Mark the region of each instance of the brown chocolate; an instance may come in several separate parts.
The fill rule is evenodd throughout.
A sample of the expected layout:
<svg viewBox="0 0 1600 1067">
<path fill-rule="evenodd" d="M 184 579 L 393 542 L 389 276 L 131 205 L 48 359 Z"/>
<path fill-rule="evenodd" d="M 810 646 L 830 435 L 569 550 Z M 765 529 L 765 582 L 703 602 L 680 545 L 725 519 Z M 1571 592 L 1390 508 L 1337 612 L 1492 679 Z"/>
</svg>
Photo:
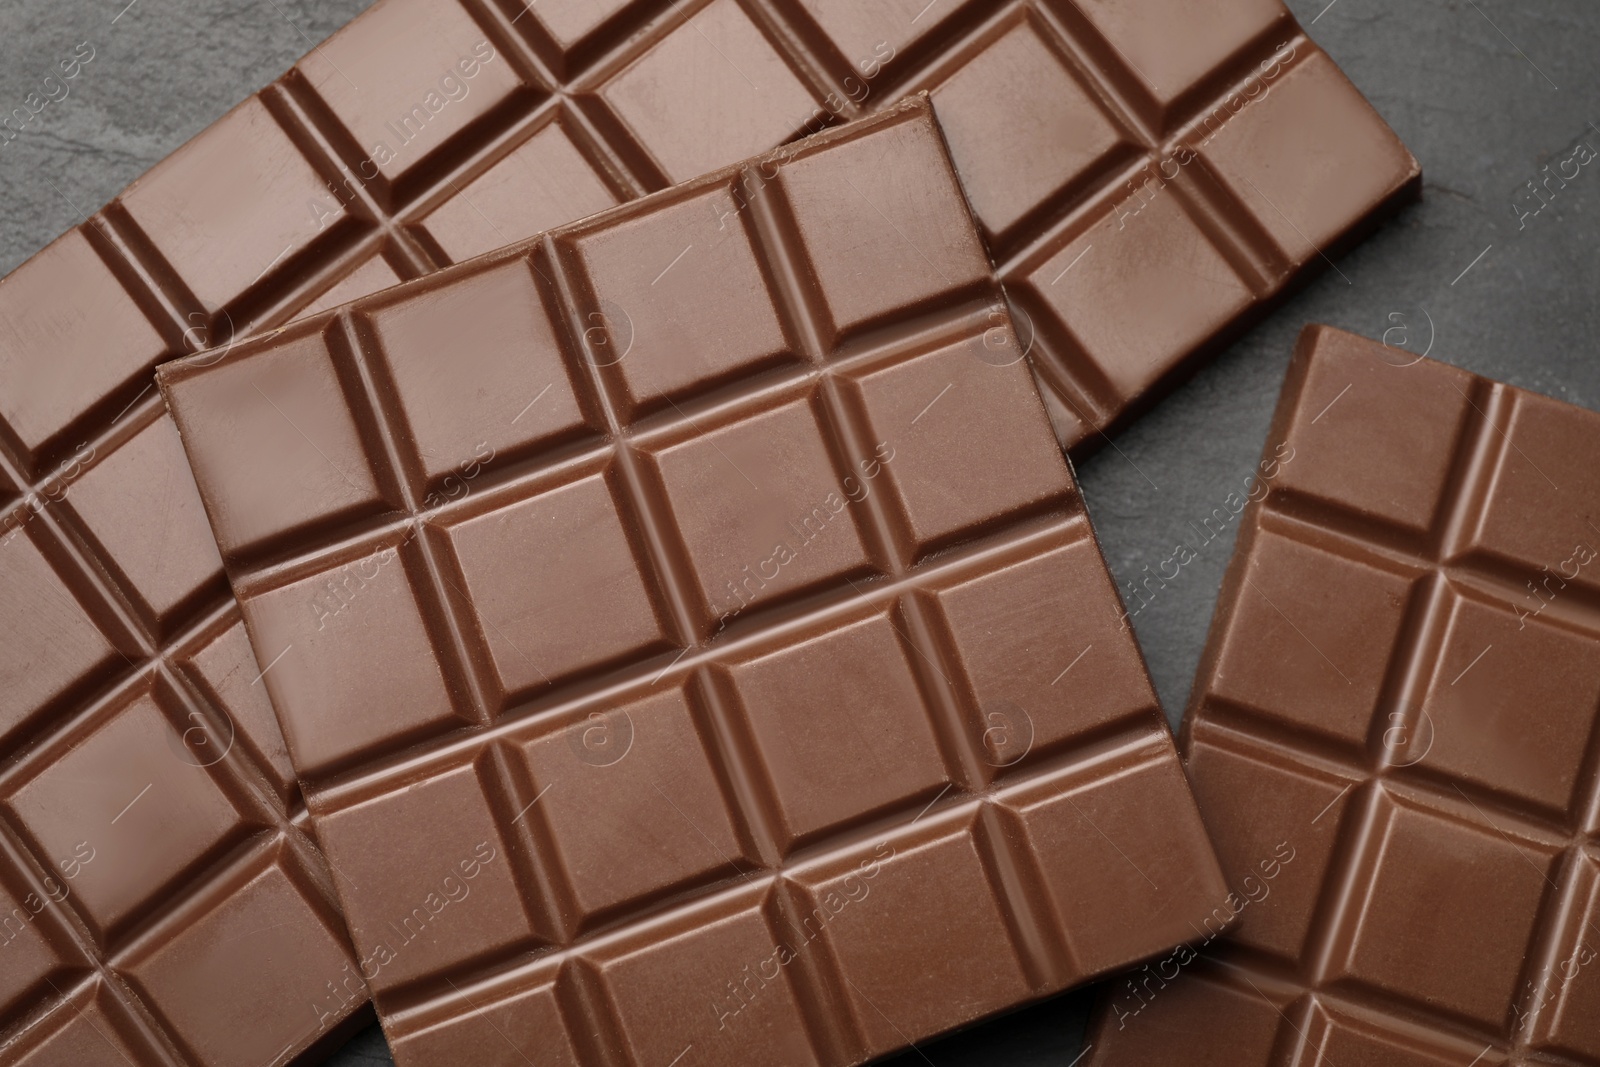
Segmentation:
<svg viewBox="0 0 1600 1067">
<path fill-rule="evenodd" d="M 65 236 L 0 284 L 0 710 L 0 1062 L 20 1063 L 276 1064 L 308 1058 L 338 1039 L 366 999 L 323 861 L 306 832 L 307 818 L 282 739 L 177 437 L 150 376 L 154 361 L 204 342 L 151 298 L 103 231 L 91 226 Z"/>
<path fill-rule="evenodd" d="M 77 269 L 72 251 L 54 248 L 20 270 L 72 292 L 78 308 L 128 307 L 135 337 L 87 357 L 101 385 L 73 395 L 134 394 L 159 344 L 134 306 L 213 347 L 529 236 L 928 90 L 1037 369 L 1060 441 L 1080 456 L 1125 422 L 1392 206 L 1421 188 L 1417 162 L 1277 0 L 1072 0 L 995 3 L 911 0 L 715 0 L 668 4 L 558 0 L 499 6 L 489 0 L 382 0 L 277 81 L 182 147 L 76 231 L 102 253 Z M 19 371 L 0 365 L 0 393 L 15 392 Z"/>
<path fill-rule="evenodd" d="M 160 360 L 224 344 L 654 189 L 702 168 L 931 88 L 1040 369 L 1059 435 L 1082 450 L 1220 340 L 1318 258 L 1307 241 L 1332 254 L 1385 204 L 1415 190 L 1415 164 L 1279 4 L 1252 0 L 1214 11 L 1175 2 L 1134 15 L 1107 3 L 914 4 L 558 2 L 530 6 L 383 0 L 282 79 L 235 109 L 0 284 L 0 660 L 0 757 L 13 784 L 39 775 L 48 741 L 114 718 L 113 705 L 157 676 L 158 661 L 184 677 L 160 709 L 178 739 L 240 738 L 241 747 L 207 773 L 266 783 L 274 820 L 302 819 L 260 684 L 219 691 L 184 655 L 221 663 L 231 652 L 204 650 L 238 618 L 227 605 L 190 482 L 148 374 Z M 55 995 L 26 967 L 0 1032 L 48 1042 L 65 1015 L 41 1007 Z M 1110 302 L 1144 319 L 1159 309 L 1173 328 L 1143 336 L 1088 331 L 1088 310 Z M 338 1017 L 350 1008 L 348 975 L 322 976 L 316 944 L 301 970 Z M 178 899 L 217 872 L 186 852 L 160 897 Z M 38 875 L 59 861 L 14 818 L 4 832 Z M 1184 303 L 1148 267 L 1168 254 L 1185 268 Z M 1265 171 L 1229 162 L 1240 153 L 1281 153 Z M 171 1014 L 129 1026 L 147 1033 L 183 1025 Z M 250 1046 L 245 1026 L 230 1018 L 225 1039 Z M 243 661 L 222 670 L 231 680 L 258 670 Z M 113 982 L 115 998 L 154 997 Z M 1081 269 L 1110 251 L 1106 275 Z M 1208 289 L 1189 286 L 1195 272 L 1214 276 Z M 179 1039 L 137 1039 L 169 1050 Z M 313 858 L 302 841 L 284 855 Z M 1311 151 L 1292 140 L 1315 130 Z"/>
<path fill-rule="evenodd" d="M 164 366 L 159 378 L 178 421 L 323 843 L 330 853 L 356 947 L 399 1063 L 853 1063 L 1056 990 L 1179 942 L 1225 892 L 1072 478 L 1054 439 L 925 99 L 899 108 L 252 341 Z"/>
<path fill-rule="evenodd" d="M 1087 1062 L 1102 1067 L 1174 1062 L 1239 1067 L 1285 1063 L 1417 1067 L 1475 1064 L 1600 1065 L 1600 506 L 1600 415 L 1322 326 L 1303 333 L 1270 434 L 1252 504 L 1221 597 L 1179 744 L 1236 896 L 1207 924 L 1197 959 L 1188 948 L 1110 983 Z M 1236 932 L 1217 938 L 1220 922 L 1237 917 Z"/>
</svg>

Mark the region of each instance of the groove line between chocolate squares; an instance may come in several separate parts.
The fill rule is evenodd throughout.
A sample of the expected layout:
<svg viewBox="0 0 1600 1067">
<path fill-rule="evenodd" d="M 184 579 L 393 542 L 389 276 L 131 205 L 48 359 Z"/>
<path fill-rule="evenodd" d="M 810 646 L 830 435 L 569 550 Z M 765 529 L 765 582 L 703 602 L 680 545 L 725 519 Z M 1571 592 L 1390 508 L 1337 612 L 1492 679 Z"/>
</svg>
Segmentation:
<svg viewBox="0 0 1600 1067">
<path fill-rule="evenodd" d="M 1480 400 L 1471 400 L 1450 466 L 1465 473 L 1453 477 L 1442 516 L 1434 524 L 1438 539 L 1423 552 L 1409 546 L 1394 546 L 1366 534 L 1323 527 L 1299 517 L 1309 528 L 1377 550 L 1385 559 L 1395 554 L 1422 567 L 1440 583 L 1449 582 L 1449 560 L 1463 543 L 1478 510 L 1488 504 L 1488 486 L 1512 445 L 1497 421 L 1509 416 L 1517 392 L 1510 387 L 1473 377 L 1472 388 Z M 1356 883 L 1364 867 L 1352 842 L 1370 839 L 1378 810 L 1375 795 L 1365 803 L 1362 818 L 1341 827 L 1330 855 L 1348 855 L 1352 861 L 1341 875 L 1345 889 L 1336 896 L 1346 902 L 1327 913 L 1325 905 L 1318 908 L 1306 939 L 1317 959 L 1305 990 L 1336 1001 L 1345 997 L 1380 1015 L 1401 1022 L 1407 1017 L 1384 1009 L 1382 996 L 1363 987 L 1335 993 L 1323 988 L 1329 980 L 1321 971 L 1331 964 L 1334 941 L 1350 921 L 1344 910 L 1365 894 Z M 1519 1001 L 1528 987 L 1538 996 L 1545 987 L 1527 984 L 1537 965 L 1571 931 L 1562 925 L 1561 914 L 1577 892 L 1578 864 L 1584 854 L 1584 830 L 1563 829 L 1569 841 L 1551 862 L 1561 884 L 1545 879 L 1554 891 L 1545 893 L 1536 916 L 1516 994 Z M 1399 673 L 1423 686 L 1441 666 L 1429 646 L 1443 644 L 1418 637 L 1396 650 L 1406 662 Z M 1525 1012 L 1509 1033 L 1491 1034 L 1493 1046 L 1513 1052 L 1527 1048 L 1541 1013 Z M 1390 769 L 1381 753 L 1374 763 L 1350 767 L 1377 791 Z M 1585 795 L 1588 810 L 1600 805 L 1600 772 L 1590 769 L 1590 779 L 1575 786 L 1574 795 Z M 1446 622 L 1441 616 L 1443 587 L 1422 625 L 1437 631 Z M 1293 753 L 1273 740 L 1261 740 L 1246 726 L 1241 735 L 1276 752 Z M 1276 515 L 1275 501 L 1269 499 L 1259 510 L 1257 524 Z M 1228 965 L 1253 974 L 1250 957 L 1228 958 Z M 1431 1027 L 1441 1034 L 1452 1032 L 1459 1023 L 1442 1019 Z M 1482 827 L 1503 833 L 1494 820 L 1479 807 Z M 1600 612 L 1588 611 L 1591 632 L 1600 634 Z M 1406 1010 L 1415 1015 L 1420 1010 L 1408 997 Z M 1301 1039 L 1292 1055 L 1303 1055 L 1305 1041 Z M 1518 823 L 1525 818 L 1519 813 L 1510 813 Z M 1329 883 L 1323 883 L 1322 896 L 1329 894 Z M 1317 752 L 1317 759 L 1329 759 L 1327 752 Z M 1498 442 L 1491 440 L 1491 431 L 1501 434 Z M 1420 696 L 1409 701 L 1421 708 Z M 1475 807 L 1484 801 L 1468 799 Z M 1379 711 L 1389 705 L 1380 700 Z"/>
<path fill-rule="evenodd" d="M 562 304 L 565 304 L 565 315 L 572 315 L 578 304 L 571 293 L 570 283 L 558 283 L 558 288 L 563 291 Z M 546 261 L 556 265 L 553 268 L 560 279 L 565 277 L 565 271 L 560 264 L 560 260 L 553 253 Z M 611 408 L 610 419 L 613 434 L 617 434 L 621 428 L 613 408 Z M 373 389 L 376 394 L 381 394 L 385 391 L 377 388 L 363 378 L 363 385 L 368 389 Z M 377 373 L 378 363 L 374 360 L 366 360 L 366 363 L 373 373 Z M 591 366 L 585 373 L 594 374 L 598 379 L 597 369 Z M 550 238 L 546 238 L 546 250 L 550 251 Z M 389 442 L 390 447 L 399 448 L 393 442 Z M 603 383 L 603 377 L 597 380 Z M 606 398 L 606 394 L 601 394 L 602 398 Z M 1080 523 L 1072 523 L 1072 525 L 1080 525 Z"/>
</svg>

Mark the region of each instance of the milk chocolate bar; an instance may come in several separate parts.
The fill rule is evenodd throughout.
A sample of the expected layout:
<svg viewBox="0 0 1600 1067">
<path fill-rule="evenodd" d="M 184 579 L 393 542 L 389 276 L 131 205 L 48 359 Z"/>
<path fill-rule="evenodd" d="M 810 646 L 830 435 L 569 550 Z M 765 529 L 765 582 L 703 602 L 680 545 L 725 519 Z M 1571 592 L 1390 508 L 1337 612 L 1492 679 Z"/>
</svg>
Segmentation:
<svg viewBox="0 0 1600 1067">
<path fill-rule="evenodd" d="M 204 345 L 207 333 L 164 297 L 133 251 L 97 222 L 69 233 L 0 284 L 0 1063 L 260 1065 L 312 1060 L 370 1014 L 325 865 L 308 833 L 305 806 L 177 437 L 151 377 L 155 361 Z"/>
<path fill-rule="evenodd" d="M 1087 1063 L 1109 1067 L 1175 1062 L 1199 1065 L 1600 1065 L 1600 480 L 1600 415 L 1323 326 L 1304 332 L 1280 402 L 1198 676 L 1179 745 L 1235 895 L 1195 932 L 1201 941 L 1109 984 Z"/>
<path fill-rule="evenodd" d="M 851 1064 L 1071 985 L 1179 942 L 1225 893 L 1149 681 L 1032 380 L 925 97 L 887 112 L 231 348 L 166 365 L 159 376 L 190 458 L 341 895 L 357 952 L 399 1063 Z"/>
<path fill-rule="evenodd" d="M 147 384 L 149 315 L 212 347 L 490 250 L 929 90 L 1064 446 L 1083 455 L 1312 271 L 1321 270 L 1380 215 L 1421 188 L 1416 161 L 1278 0 L 1014 0 L 1004 3 L 945 0 L 702 0 L 668 4 L 620 0 L 382 0 L 277 81 L 199 134 L 23 272 L 73 289 L 76 308 L 125 307 L 136 327 L 128 342 L 93 356 L 99 388 L 127 397 Z M 0 377 L 1 396 L 37 370 Z"/>
</svg>

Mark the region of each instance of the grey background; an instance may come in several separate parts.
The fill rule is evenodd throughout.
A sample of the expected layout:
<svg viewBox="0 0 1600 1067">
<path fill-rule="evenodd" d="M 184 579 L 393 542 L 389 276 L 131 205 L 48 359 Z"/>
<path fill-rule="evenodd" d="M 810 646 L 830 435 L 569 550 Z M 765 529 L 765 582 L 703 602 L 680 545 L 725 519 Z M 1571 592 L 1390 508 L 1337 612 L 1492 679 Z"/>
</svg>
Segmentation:
<svg viewBox="0 0 1600 1067">
<path fill-rule="evenodd" d="M 1078 471 L 1112 571 L 1126 584 L 1160 563 L 1200 520 L 1243 483 L 1258 457 L 1286 363 L 1301 326 L 1321 321 L 1424 351 L 1465 368 L 1591 408 L 1600 407 L 1600 365 L 1591 346 L 1600 317 L 1600 264 L 1593 221 L 1600 204 L 1600 158 L 1589 165 L 1522 227 L 1512 210 L 1515 193 L 1584 136 L 1600 151 L 1600 4 L 1581 0 L 1293 0 L 1288 4 L 1422 161 L 1425 197 L 1306 289 Z M 96 56 L 25 132 L 0 148 L 0 270 L 7 273 L 360 11 L 366 0 L 134 0 L 7 0 L 0 12 L 0 112 L 12 109 L 85 40 Z M 1135 619 L 1137 633 L 1172 722 L 1181 716 L 1233 538 L 1213 540 Z M 1070 1065 L 1080 1053 L 1091 991 L 1069 994 L 895 1057 L 900 1065 Z M 381 1032 L 374 1025 L 332 1059 L 342 1067 L 390 1062 Z"/>
</svg>

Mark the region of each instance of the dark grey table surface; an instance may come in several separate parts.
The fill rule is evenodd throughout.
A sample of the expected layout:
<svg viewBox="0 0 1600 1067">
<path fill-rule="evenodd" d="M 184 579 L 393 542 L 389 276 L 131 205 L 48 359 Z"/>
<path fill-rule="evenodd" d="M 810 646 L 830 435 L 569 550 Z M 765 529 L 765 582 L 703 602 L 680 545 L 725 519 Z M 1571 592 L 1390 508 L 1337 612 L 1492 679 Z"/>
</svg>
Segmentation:
<svg viewBox="0 0 1600 1067">
<path fill-rule="evenodd" d="M 1594 220 L 1600 209 L 1600 165 L 1587 166 L 1536 216 L 1518 220 L 1518 192 L 1583 137 L 1600 150 L 1600 3 L 1578 0 L 1292 0 L 1289 5 L 1423 162 L 1425 196 L 1238 343 L 1078 471 L 1111 569 L 1126 584 L 1153 568 L 1240 484 L 1256 462 L 1294 340 L 1304 324 L 1323 321 L 1409 348 L 1588 408 L 1600 408 L 1600 363 L 1593 344 L 1600 321 L 1600 257 Z M 17 106 L 59 62 L 88 42 L 95 53 L 63 100 L 51 103 L 22 135 L 0 147 L 0 271 L 9 271 L 227 110 L 364 8 L 364 0 L 8 0 L 0 10 L 0 111 Z M 1232 542 L 1232 532 L 1213 541 L 1136 618 L 1137 633 L 1172 722 L 1182 713 Z M 1093 990 L 1066 995 L 897 1056 L 897 1065 L 1070 1065 L 1080 1053 Z M 341 1067 L 392 1062 L 376 1026 L 358 1036 L 331 1061 Z"/>
</svg>

